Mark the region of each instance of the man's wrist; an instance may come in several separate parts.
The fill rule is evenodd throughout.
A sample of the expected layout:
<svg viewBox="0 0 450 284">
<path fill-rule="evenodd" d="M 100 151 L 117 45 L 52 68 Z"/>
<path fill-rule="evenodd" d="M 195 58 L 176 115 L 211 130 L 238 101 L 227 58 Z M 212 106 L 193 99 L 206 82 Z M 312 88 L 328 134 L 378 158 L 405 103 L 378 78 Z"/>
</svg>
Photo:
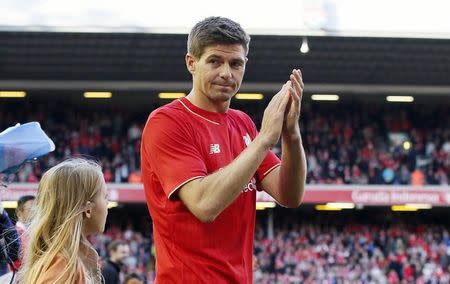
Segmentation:
<svg viewBox="0 0 450 284">
<path fill-rule="evenodd" d="M 253 142 L 254 143 L 258 146 L 256 147 L 260 147 L 265 151 L 267 151 L 274 146 L 269 143 L 269 139 L 267 139 L 260 134 L 256 136 Z"/>
<path fill-rule="evenodd" d="M 291 132 L 285 131 L 283 131 L 282 136 L 283 141 L 290 143 L 302 143 L 302 139 L 301 136 L 300 131 L 297 127 L 297 129 Z"/>
</svg>

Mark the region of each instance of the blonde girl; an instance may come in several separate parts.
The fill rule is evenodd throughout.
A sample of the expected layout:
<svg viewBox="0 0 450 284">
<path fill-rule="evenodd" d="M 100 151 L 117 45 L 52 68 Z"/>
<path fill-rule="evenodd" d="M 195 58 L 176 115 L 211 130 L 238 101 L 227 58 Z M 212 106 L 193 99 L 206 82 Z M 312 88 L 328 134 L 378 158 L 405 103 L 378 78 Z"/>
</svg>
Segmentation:
<svg viewBox="0 0 450 284">
<path fill-rule="evenodd" d="M 86 237 L 89 235 L 103 232 L 107 214 L 107 190 L 100 166 L 94 162 L 79 158 L 64 161 L 48 170 L 43 176 L 39 184 L 34 212 L 29 229 L 29 241 L 23 265 L 18 275 L 18 283 L 62 283 L 66 284 L 73 283 L 82 284 L 101 283 L 102 279 L 98 265 L 98 255 Z"/>
</svg>

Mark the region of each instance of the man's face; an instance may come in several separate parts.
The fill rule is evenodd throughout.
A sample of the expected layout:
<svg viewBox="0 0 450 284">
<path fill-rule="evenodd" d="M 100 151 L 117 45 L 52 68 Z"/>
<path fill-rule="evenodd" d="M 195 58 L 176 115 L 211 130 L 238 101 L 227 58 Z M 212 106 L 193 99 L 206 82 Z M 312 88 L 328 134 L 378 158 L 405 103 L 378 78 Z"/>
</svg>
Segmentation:
<svg viewBox="0 0 450 284">
<path fill-rule="evenodd" d="M 137 279 L 132 279 L 128 280 L 125 284 L 143 284 L 145 283 L 141 280 Z"/>
<path fill-rule="evenodd" d="M 31 210 L 34 205 L 35 200 L 28 200 L 23 204 L 23 208 L 17 214 L 19 221 L 23 222 L 27 222 L 29 219 L 31 214 Z"/>
<path fill-rule="evenodd" d="M 129 245 L 119 245 L 117 248 L 117 250 L 111 254 L 111 260 L 117 263 L 123 263 L 124 260 L 128 257 L 129 257 L 130 250 Z"/>
<path fill-rule="evenodd" d="M 228 101 L 236 94 L 239 89 L 243 79 L 247 59 L 244 47 L 240 44 L 218 44 L 206 47 L 200 58 L 195 58 L 189 54 L 186 57 L 186 62 L 189 70 L 193 76 L 193 86 L 196 93 L 201 95 L 207 100 L 213 102 L 224 102 Z"/>
</svg>

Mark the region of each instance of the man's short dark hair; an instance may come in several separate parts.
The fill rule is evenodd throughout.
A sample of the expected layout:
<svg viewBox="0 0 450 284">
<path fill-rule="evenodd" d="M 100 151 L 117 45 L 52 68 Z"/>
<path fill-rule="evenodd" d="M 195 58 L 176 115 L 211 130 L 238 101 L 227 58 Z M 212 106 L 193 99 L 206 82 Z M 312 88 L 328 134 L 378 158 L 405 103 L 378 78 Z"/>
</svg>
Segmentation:
<svg viewBox="0 0 450 284">
<path fill-rule="evenodd" d="M 192 29 L 188 37 L 187 46 L 187 51 L 197 59 L 201 57 L 206 47 L 216 44 L 240 44 L 244 47 L 246 55 L 248 54 L 250 39 L 250 37 L 239 24 L 227 18 L 221 17 L 209 17 L 197 23 Z"/>
<path fill-rule="evenodd" d="M 116 252 L 119 246 L 126 245 L 128 245 L 129 244 L 123 241 L 117 240 L 113 240 L 115 241 L 112 241 L 108 244 L 107 249 L 108 253 L 112 252 Z"/>
<path fill-rule="evenodd" d="M 144 281 L 144 280 L 139 274 L 135 273 L 131 273 L 127 274 L 124 278 L 123 284 L 127 284 L 128 281 L 134 279 L 141 280 L 139 281 Z"/>
<path fill-rule="evenodd" d="M 24 195 L 19 198 L 17 202 L 17 211 L 23 211 L 25 203 L 31 200 L 35 200 L 36 198 L 35 196 L 31 195 Z"/>
</svg>

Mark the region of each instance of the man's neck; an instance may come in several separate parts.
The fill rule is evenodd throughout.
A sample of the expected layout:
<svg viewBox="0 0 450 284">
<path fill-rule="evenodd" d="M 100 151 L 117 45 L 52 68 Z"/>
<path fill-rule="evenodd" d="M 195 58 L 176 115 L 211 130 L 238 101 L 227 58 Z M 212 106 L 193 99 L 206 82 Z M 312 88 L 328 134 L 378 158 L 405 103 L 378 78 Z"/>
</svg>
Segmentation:
<svg viewBox="0 0 450 284">
<path fill-rule="evenodd" d="M 197 93 L 196 94 L 194 90 L 190 90 L 192 91 L 186 97 L 191 103 L 197 107 L 207 111 L 220 113 L 224 113 L 228 111 L 230 105 L 230 101 L 213 101 L 203 94 Z"/>
<path fill-rule="evenodd" d="M 109 259 L 110 261 L 111 262 L 119 267 L 121 267 L 122 266 L 122 262 L 119 261 L 115 259 L 110 259 L 112 258 Z"/>
</svg>

